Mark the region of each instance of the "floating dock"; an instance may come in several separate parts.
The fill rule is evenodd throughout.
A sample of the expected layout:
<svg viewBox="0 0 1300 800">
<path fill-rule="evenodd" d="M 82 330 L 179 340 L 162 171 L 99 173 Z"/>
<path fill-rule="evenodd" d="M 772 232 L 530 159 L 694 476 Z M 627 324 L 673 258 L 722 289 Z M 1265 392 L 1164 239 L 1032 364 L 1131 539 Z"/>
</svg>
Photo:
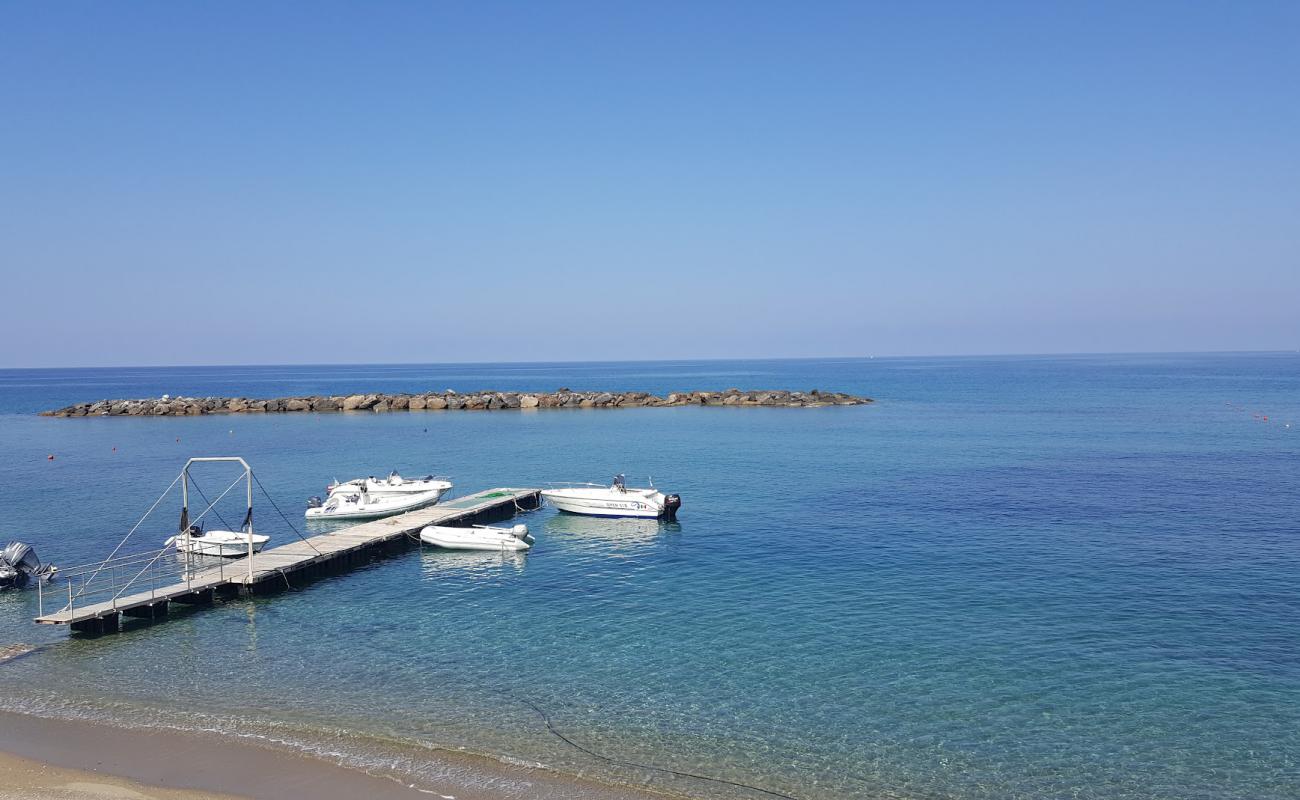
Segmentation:
<svg viewBox="0 0 1300 800">
<path fill-rule="evenodd" d="M 77 632 L 103 633 L 119 631 L 121 616 L 155 619 L 164 618 L 171 603 L 210 604 L 215 598 L 276 592 L 328 574 L 334 574 L 369 561 L 374 555 L 418 545 L 418 532 L 427 525 L 467 525 L 499 520 L 541 506 L 541 489 L 526 488 L 496 488 L 388 518 L 366 522 L 266 549 L 248 559 L 224 560 L 192 570 L 175 583 L 119 596 L 101 602 L 78 604 L 73 594 L 64 608 L 48 614 L 42 612 L 34 621 L 41 624 L 68 625 Z"/>
</svg>

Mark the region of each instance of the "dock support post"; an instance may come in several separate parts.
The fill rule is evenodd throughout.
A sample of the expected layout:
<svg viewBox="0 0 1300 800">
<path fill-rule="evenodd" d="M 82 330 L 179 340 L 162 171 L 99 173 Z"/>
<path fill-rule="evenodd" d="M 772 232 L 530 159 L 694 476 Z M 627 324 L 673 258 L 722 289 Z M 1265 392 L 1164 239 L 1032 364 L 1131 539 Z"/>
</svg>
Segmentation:
<svg viewBox="0 0 1300 800">
<path fill-rule="evenodd" d="M 152 603 L 123 610 L 122 614 L 135 618 L 154 619 L 167 616 L 169 608 L 169 601 L 165 599 Z"/>
<path fill-rule="evenodd" d="M 120 619 L 120 612 L 111 612 L 102 616 L 76 622 L 71 625 L 72 630 L 83 633 L 100 634 L 117 630 Z"/>
</svg>

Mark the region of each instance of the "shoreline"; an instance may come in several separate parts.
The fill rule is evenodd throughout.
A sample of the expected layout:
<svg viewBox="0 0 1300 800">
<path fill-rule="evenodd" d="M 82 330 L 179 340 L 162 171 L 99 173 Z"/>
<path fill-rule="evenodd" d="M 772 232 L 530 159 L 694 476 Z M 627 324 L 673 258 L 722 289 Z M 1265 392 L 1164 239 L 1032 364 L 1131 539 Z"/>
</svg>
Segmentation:
<svg viewBox="0 0 1300 800">
<path fill-rule="evenodd" d="M 430 751 L 428 761 L 443 763 L 447 777 L 420 787 L 391 777 L 371 773 L 307 753 L 261 745 L 227 735 L 189 731 L 119 727 L 104 722 L 53 718 L 0 710 L 0 773 L 6 773 L 12 764 L 41 795 L 25 791 L 12 796 L 154 798 L 158 800 L 232 800 L 236 798 L 311 797 L 317 800 L 401 800 L 430 797 L 459 800 L 510 800 L 557 797 L 591 800 L 661 800 L 683 796 L 608 784 L 539 767 L 516 766 L 468 753 Z M 0 799 L 13 787 L 0 784 Z"/>
<path fill-rule="evenodd" d="M 518 410 L 541 409 L 669 407 L 677 406 L 776 407 L 810 408 L 843 405 L 863 405 L 873 403 L 873 399 L 839 392 L 772 390 L 742 390 L 675 392 L 662 396 L 641 392 L 572 391 L 562 388 L 554 392 L 501 392 L 490 390 L 468 393 L 442 392 L 383 394 L 317 395 L 259 399 L 243 397 L 172 397 L 166 394 L 158 398 L 106 400 L 79 403 L 57 409 L 40 412 L 41 416 L 64 417 L 104 416 L 195 416 L 216 414 L 309 412 L 320 413 L 366 411 Z"/>
</svg>

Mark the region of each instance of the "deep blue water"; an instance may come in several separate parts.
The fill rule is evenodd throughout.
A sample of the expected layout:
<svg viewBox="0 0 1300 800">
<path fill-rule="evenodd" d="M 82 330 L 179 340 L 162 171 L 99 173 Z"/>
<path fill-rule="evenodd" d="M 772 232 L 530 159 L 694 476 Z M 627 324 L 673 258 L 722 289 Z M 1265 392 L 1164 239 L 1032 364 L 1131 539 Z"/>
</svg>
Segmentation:
<svg viewBox="0 0 1300 800">
<path fill-rule="evenodd" d="M 106 555 L 192 455 L 242 454 L 282 507 L 294 513 L 331 478 L 388 471 L 451 473 L 460 491 L 561 480 L 603 480 L 618 470 L 684 496 L 678 524 L 576 519 L 547 509 L 527 516 L 538 545 L 524 557 L 410 551 L 275 597 L 231 602 L 117 636 L 86 638 L 32 625 L 33 593 L 0 595 L 0 642 L 50 643 L 37 654 L 0 666 L 0 707 L 264 735 L 421 780 L 443 769 L 418 746 L 451 747 L 713 797 L 766 795 L 595 760 L 553 736 L 524 699 L 545 709 L 565 735 L 612 758 L 706 774 L 809 800 L 844 797 L 957 798 L 1297 798 L 1300 781 L 1300 354 L 1250 354 L 594 364 L 200 368 L 0 371 L 0 489 L 7 535 L 33 542 L 46 559 L 70 565 Z M 165 394 L 270 396 L 374 390 L 556 389 L 816 388 L 870 394 L 876 406 L 814 409 L 712 408 L 82 419 L 39 418 L 32 412 L 80 400 Z M 157 547 L 173 525 L 177 502 L 131 541 L 137 551 Z M 285 542 L 294 535 L 272 512 L 258 507 L 262 530 Z"/>
</svg>

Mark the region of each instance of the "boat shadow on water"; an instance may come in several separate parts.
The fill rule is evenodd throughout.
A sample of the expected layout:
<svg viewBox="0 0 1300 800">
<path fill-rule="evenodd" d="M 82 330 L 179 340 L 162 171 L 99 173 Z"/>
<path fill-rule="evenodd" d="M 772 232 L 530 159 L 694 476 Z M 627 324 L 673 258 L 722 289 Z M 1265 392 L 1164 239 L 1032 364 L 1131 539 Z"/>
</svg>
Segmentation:
<svg viewBox="0 0 1300 800">
<path fill-rule="evenodd" d="M 565 537 L 590 543 L 600 543 L 624 546 L 647 546 L 655 543 L 662 534 L 681 533 L 682 527 L 680 522 L 648 518 L 585 516 L 559 512 L 544 521 L 540 538 L 543 546 L 548 539 L 554 541 Z"/>
<path fill-rule="evenodd" d="M 439 548 L 423 547 L 420 554 L 420 566 L 421 578 L 425 580 L 440 579 L 451 577 L 496 579 L 505 574 L 522 574 L 527 563 L 526 551 L 494 551 L 448 550 Z"/>
</svg>

